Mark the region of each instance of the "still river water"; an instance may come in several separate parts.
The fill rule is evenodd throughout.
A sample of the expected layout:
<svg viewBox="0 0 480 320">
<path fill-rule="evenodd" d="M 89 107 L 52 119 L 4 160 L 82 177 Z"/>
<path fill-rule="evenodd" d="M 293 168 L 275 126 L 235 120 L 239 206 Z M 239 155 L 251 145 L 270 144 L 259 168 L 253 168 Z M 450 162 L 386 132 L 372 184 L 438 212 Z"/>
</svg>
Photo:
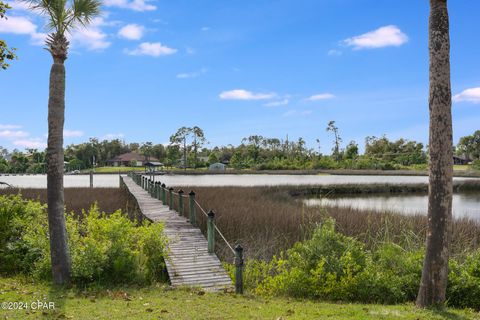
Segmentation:
<svg viewBox="0 0 480 320">
<path fill-rule="evenodd" d="M 160 181 L 168 186 L 240 186 L 244 187 L 255 186 L 280 186 L 347 184 L 415 184 L 428 182 L 428 177 L 424 176 L 358 176 L 336 175 L 236 175 L 224 174 L 226 175 L 171 175 L 157 176 L 155 181 Z M 315 199 L 306 199 L 305 204 L 315 206 L 319 205 L 334 206 L 340 206 L 382 211 L 386 209 L 404 214 L 424 214 L 427 209 L 427 197 L 423 195 L 410 195 L 376 195 Z M 469 217 L 480 221 L 480 192 L 464 194 L 455 194 L 453 201 L 453 211 L 455 217 Z M 18 175 L 16 176 L 0 176 L 0 182 L 5 182 L 11 185 L 22 188 L 46 188 L 46 175 Z M 94 175 L 94 187 L 119 187 L 119 175 Z M 65 187 L 89 187 L 89 175 L 66 175 L 64 181 Z M 476 178 L 455 178 L 453 183 L 468 180 Z"/>
</svg>

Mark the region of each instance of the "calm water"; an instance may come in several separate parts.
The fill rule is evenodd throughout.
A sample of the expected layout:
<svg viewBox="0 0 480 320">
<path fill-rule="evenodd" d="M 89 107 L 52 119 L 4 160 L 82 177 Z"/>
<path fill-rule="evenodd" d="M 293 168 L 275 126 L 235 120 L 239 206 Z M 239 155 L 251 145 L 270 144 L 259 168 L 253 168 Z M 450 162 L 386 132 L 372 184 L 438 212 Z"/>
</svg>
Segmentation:
<svg viewBox="0 0 480 320">
<path fill-rule="evenodd" d="M 311 199 L 305 199 L 304 202 L 309 206 L 329 206 L 350 207 L 356 209 L 379 211 L 377 212 L 391 211 L 407 215 L 422 214 L 426 215 L 428 203 L 428 197 L 425 195 L 370 195 L 368 196 L 352 196 L 331 198 Z M 460 193 L 453 196 L 453 216 L 456 218 L 468 217 L 476 220 L 480 222 L 480 193 Z"/>
<path fill-rule="evenodd" d="M 160 181 L 168 186 L 268 186 L 291 185 L 318 185 L 341 184 L 407 184 L 428 183 L 428 177 L 424 176 L 368 176 L 312 175 L 250 175 L 252 174 L 236 175 L 226 174 L 224 175 L 172 175 L 156 176 L 156 181 Z M 46 175 L 28 175 L 18 176 L 0 176 L 0 182 L 5 182 L 17 187 L 30 188 L 46 188 Z M 114 174 L 110 175 L 94 175 L 94 187 L 119 187 L 119 176 Z M 89 175 L 65 175 L 64 182 L 65 187 L 89 187 Z M 476 178 L 455 178 L 455 181 L 460 181 Z"/>
</svg>

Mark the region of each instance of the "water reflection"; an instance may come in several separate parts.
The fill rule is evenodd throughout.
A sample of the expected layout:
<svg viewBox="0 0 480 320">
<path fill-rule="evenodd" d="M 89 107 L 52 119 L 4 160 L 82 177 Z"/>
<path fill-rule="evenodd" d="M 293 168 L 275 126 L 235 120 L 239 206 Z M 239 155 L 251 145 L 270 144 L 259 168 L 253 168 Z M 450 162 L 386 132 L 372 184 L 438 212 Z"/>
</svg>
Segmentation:
<svg viewBox="0 0 480 320">
<path fill-rule="evenodd" d="M 426 215 L 428 204 L 428 197 L 422 194 L 408 195 L 403 194 L 401 195 L 380 195 L 354 196 L 314 199 L 305 199 L 304 202 L 309 206 L 329 206 L 350 207 L 354 209 L 367 210 L 371 210 L 379 212 L 390 211 L 408 215 L 421 214 Z M 453 195 L 453 216 L 456 218 L 468 217 L 480 221 L 480 193 L 459 193 Z"/>
</svg>

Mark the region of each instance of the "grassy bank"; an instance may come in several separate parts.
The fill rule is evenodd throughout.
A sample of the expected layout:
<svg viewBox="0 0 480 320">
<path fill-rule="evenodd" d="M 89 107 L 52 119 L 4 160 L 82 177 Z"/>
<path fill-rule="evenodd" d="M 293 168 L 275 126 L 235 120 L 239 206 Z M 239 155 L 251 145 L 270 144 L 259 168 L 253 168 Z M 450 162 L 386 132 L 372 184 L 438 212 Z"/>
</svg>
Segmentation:
<svg viewBox="0 0 480 320">
<path fill-rule="evenodd" d="M 0 278 L 0 298 L 1 302 L 12 301 L 34 302 L 38 300 L 55 302 L 55 310 L 1 310 L 4 319 L 156 319 L 324 319 L 438 319 L 454 319 L 459 320 L 480 319 L 480 314 L 469 310 L 448 309 L 444 311 L 422 310 L 416 309 L 412 304 L 391 306 L 358 304 L 342 304 L 279 298 L 264 298 L 253 296 L 236 296 L 232 294 L 214 294 L 196 290 L 171 290 L 165 286 L 158 285 L 145 288 L 122 287 L 92 290 L 70 289 L 53 289 L 47 284 L 19 278 Z"/>
</svg>

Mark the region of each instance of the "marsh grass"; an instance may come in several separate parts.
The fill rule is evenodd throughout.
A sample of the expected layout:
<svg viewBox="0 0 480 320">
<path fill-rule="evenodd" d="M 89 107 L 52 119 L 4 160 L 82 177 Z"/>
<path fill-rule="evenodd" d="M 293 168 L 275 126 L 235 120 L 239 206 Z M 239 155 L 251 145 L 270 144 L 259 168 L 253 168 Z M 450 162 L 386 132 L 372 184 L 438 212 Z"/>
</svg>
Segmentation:
<svg viewBox="0 0 480 320">
<path fill-rule="evenodd" d="M 389 212 L 362 211 L 350 208 L 336 207 L 323 208 L 305 206 L 300 198 L 292 197 L 290 189 L 283 187 L 194 187 L 198 201 L 206 210 L 213 209 L 216 213 L 216 224 L 231 244 L 241 243 L 244 248 L 246 257 L 251 258 L 269 259 L 274 255 L 291 247 L 295 242 L 303 240 L 309 237 L 314 227 L 327 217 L 331 215 L 336 221 L 336 228 L 345 235 L 354 237 L 363 242 L 367 249 L 373 249 L 386 242 L 393 242 L 399 244 L 406 250 L 421 248 L 424 244 L 427 220 L 425 216 L 419 215 L 412 216 Z M 453 255 L 461 255 L 466 252 L 476 249 L 480 246 L 480 224 L 468 219 L 460 219 L 454 221 L 452 228 L 452 242 L 451 247 Z M 217 235 L 217 252 L 225 261 L 232 261 L 232 254 Z M 197 216 L 201 218 L 201 228 L 205 229 L 205 221 L 197 211 Z"/>
<path fill-rule="evenodd" d="M 111 213 L 119 209 L 125 212 L 129 204 L 129 203 L 127 194 L 118 188 L 65 188 L 65 201 L 66 211 L 69 212 L 73 211 L 77 214 L 81 214 L 83 209 L 88 210 L 94 202 L 97 202 L 99 210 L 103 212 Z M 47 189 L 42 189 L 26 188 L 22 189 L 14 188 L 8 188 L 4 189 L 0 189 L 0 195 L 16 194 L 20 193 L 24 199 L 37 200 L 43 203 L 47 203 Z"/>
</svg>

